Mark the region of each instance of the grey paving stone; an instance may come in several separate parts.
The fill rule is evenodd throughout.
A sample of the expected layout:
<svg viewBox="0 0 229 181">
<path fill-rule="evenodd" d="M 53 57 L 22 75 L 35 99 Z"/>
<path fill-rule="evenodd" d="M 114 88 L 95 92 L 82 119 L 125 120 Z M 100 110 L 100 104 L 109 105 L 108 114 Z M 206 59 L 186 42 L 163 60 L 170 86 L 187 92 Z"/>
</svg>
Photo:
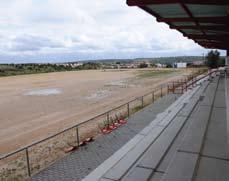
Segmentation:
<svg viewBox="0 0 229 181">
<path fill-rule="evenodd" d="M 165 128 L 156 126 L 152 129 L 151 133 L 146 136 L 145 137 L 138 145 L 131 150 L 116 164 L 106 173 L 103 177 L 115 180 L 118 180 L 122 178 L 133 165 L 140 157 L 144 152 L 152 143 L 158 136 L 163 130 Z"/>
<path fill-rule="evenodd" d="M 198 158 L 198 156 L 197 154 L 193 154 L 181 152 L 177 152 L 174 159 L 173 159 L 171 164 L 168 169 L 165 175 L 162 180 L 165 181 L 191 181 Z"/>
<path fill-rule="evenodd" d="M 209 81 L 206 81 L 202 83 L 202 84 L 196 93 L 196 94 L 193 95 L 193 97 L 197 97 L 201 95 L 201 94 L 205 92 L 209 84 Z"/>
<path fill-rule="evenodd" d="M 192 111 L 197 103 L 199 99 L 199 97 L 195 98 L 197 97 L 193 98 L 192 98 L 188 104 L 178 113 L 178 116 L 188 116 Z"/>
<path fill-rule="evenodd" d="M 216 93 L 216 97 L 214 105 L 214 107 L 226 107 L 225 92 L 221 91 L 217 91 Z"/>
<path fill-rule="evenodd" d="M 147 126 L 138 134 L 142 135 L 146 135 L 144 136 L 148 135 L 155 126 L 159 126 L 158 125 L 160 122 L 162 118 L 157 118 L 155 119 Z"/>
<path fill-rule="evenodd" d="M 229 162 L 224 160 L 215 159 L 211 158 L 206 158 L 202 157 L 200 161 L 199 168 L 197 172 L 196 181 L 228 181 L 229 179 Z"/>
<path fill-rule="evenodd" d="M 225 80 L 226 79 L 222 78 L 221 79 L 218 86 L 218 90 L 221 91 L 225 92 Z"/>
<path fill-rule="evenodd" d="M 168 168 L 169 164 L 176 153 L 178 149 L 181 144 L 185 134 L 188 128 L 191 123 L 190 121 L 186 121 L 185 124 L 182 129 L 179 133 L 175 139 L 173 143 L 169 149 L 166 153 L 166 155 L 164 156 L 156 170 L 157 171 L 162 172 L 166 172 L 167 168 Z"/>
<path fill-rule="evenodd" d="M 173 108 L 172 110 L 171 108 L 171 111 L 162 121 L 157 124 L 157 125 L 162 126 L 167 126 L 176 116 L 183 107 L 182 103 L 181 105 L 178 106 Z"/>
<path fill-rule="evenodd" d="M 139 167 L 135 167 L 129 174 L 122 179 L 122 181 L 147 181 L 150 177 L 151 173 L 152 175 L 153 170 Z"/>
<path fill-rule="evenodd" d="M 185 121 L 185 118 L 183 117 L 176 117 L 171 124 L 171 126 L 170 124 L 150 147 L 146 152 L 138 165 L 142 167 L 154 169 L 156 169 L 156 168 L 166 152 L 170 146 L 172 142 L 175 138 L 179 131 L 183 125 Z"/>
<path fill-rule="evenodd" d="M 101 178 L 100 181 L 112 181 L 112 180 L 105 178 Z"/>
<path fill-rule="evenodd" d="M 213 104 L 214 95 L 216 88 L 217 85 L 214 83 L 215 84 L 211 83 L 207 86 L 209 87 L 207 89 L 204 93 L 204 98 L 201 102 L 200 105 L 204 105 L 205 107 L 205 105 L 210 106 Z"/>
<path fill-rule="evenodd" d="M 161 181 L 164 175 L 164 173 L 156 172 L 155 172 L 151 178 L 150 177 L 149 181 Z"/>
<path fill-rule="evenodd" d="M 197 106 L 197 110 L 194 114 L 193 117 L 189 118 L 191 122 L 192 122 L 187 131 L 185 135 L 182 143 L 179 149 L 183 151 L 193 152 L 198 153 L 200 152 L 201 147 L 204 137 L 205 132 L 207 127 L 208 120 L 210 112 L 210 107 L 206 106 Z"/>
<path fill-rule="evenodd" d="M 209 156 L 216 157 L 224 159 L 229 159 L 229 146 L 227 138 L 227 131 L 226 112 L 226 108 L 214 108 L 212 114 L 210 121 L 208 130 L 206 135 L 206 139 L 205 139 L 203 152 L 202 154 Z"/>
</svg>

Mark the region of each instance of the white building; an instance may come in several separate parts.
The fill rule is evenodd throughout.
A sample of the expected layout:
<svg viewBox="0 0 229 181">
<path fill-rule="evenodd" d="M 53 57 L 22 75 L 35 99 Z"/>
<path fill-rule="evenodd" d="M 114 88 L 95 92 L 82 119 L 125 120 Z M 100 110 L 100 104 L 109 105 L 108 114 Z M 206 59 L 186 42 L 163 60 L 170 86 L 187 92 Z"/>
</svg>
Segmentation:
<svg viewBox="0 0 229 181">
<path fill-rule="evenodd" d="M 174 63 L 174 66 L 172 67 L 177 68 L 187 68 L 187 63 L 185 62 L 177 62 L 179 63 Z"/>
</svg>

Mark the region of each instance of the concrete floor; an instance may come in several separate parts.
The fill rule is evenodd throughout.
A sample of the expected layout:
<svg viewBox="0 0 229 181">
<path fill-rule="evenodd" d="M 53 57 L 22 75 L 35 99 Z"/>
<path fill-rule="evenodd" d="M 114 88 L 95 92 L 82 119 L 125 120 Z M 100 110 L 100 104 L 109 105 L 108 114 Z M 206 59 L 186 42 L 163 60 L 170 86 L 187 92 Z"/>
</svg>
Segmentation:
<svg viewBox="0 0 229 181">
<path fill-rule="evenodd" d="M 87 176 L 84 181 L 96 180 L 105 181 L 116 181 L 120 180 L 131 181 L 192 181 L 229 181 L 229 148 L 227 140 L 226 103 L 225 105 L 225 78 L 217 76 L 213 80 L 203 82 L 182 96 L 171 106 L 163 113 L 157 116 L 148 126 L 108 159 Z M 144 118 L 150 116 L 150 112 L 145 112 Z"/>
</svg>

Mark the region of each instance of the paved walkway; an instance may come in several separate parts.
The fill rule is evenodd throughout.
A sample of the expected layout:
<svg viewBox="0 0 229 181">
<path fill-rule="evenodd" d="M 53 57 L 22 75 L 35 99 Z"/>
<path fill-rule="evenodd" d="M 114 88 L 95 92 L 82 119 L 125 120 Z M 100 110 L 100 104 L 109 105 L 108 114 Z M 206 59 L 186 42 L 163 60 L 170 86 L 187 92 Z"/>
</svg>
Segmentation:
<svg viewBox="0 0 229 181">
<path fill-rule="evenodd" d="M 97 139 L 93 142 L 86 146 L 81 148 L 78 150 L 60 160 L 31 178 L 32 181 L 64 181 L 81 180 L 118 150 L 138 133 L 153 120 L 154 120 L 157 114 L 164 111 L 165 109 L 175 101 L 178 96 L 170 94 L 160 99 L 153 104 L 147 107 L 130 117 L 127 124 L 121 127 L 110 134 L 102 136 Z"/>
<path fill-rule="evenodd" d="M 87 176 L 83 181 L 150 181 L 229 181 L 229 145 L 227 141 L 227 134 L 225 96 L 225 91 L 224 78 L 215 77 L 212 81 L 205 81 L 192 90 L 189 90 L 186 94 L 182 96 L 171 106 L 163 113 L 161 114 L 145 128 L 119 150 Z"/>
</svg>

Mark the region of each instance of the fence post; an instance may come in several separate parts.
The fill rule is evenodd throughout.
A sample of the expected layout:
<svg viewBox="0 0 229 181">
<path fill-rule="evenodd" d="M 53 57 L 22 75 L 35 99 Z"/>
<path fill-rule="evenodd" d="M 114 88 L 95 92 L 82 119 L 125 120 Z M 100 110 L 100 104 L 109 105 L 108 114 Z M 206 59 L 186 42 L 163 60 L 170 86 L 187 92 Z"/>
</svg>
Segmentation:
<svg viewBox="0 0 229 181">
<path fill-rule="evenodd" d="M 185 88 L 187 92 L 188 87 L 187 86 L 188 82 L 186 78 L 185 84 Z"/>
<path fill-rule="evenodd" d="M 142 96 L 141 99 L 142 105 L 142 109 L 144 106 L 144 96 Z"/>
<path fill-rule="evenodd" d="M 173 83 L 173 95 L 175 93 L 175 89 L 174 80 Z"/>
<path fill-rule="evenodd" d="M 154 90 L 152 93 L 152 102 L 153 104 L 155 100 L 154 95 Z"/>
<path fill-rule="evenodd" d="M 110 117 L 109 119 L 109 112 L 107 112 L 107 122 L 109 126 Z"/>
<path fill-rule="evenodd" d="M 129 105 L 129 101 L 127 104 L 127 109 L 128 119 L 130 116 L 130 112 Z"/>
<path fill-rule="evenodd" d="M 77 136 L 76 134 L 77 138 L 77 145 L 79 146 L 80 145 L 79 134 L 79 129 L 77 125 L 76 130 L 76 132 Z"/>
<path fill-rule="evenodd" d="M 162 91 L 163 89 L 161 85 L 161 87 L 161 98 L 163 95 Z"/>
<path fill-rule="evenodd" d="M 30 164 L 29 157 L 28 148 L 26 148 L 26 159 L 27 163 L 28 175 L 30 178 L 31 174 Z"/>
<path fill-rule="evenodd" d="M 196 86 L 194 85 L 195 83 L 195 77 L 192 77 L 192 87 Z"/>
</svg>

